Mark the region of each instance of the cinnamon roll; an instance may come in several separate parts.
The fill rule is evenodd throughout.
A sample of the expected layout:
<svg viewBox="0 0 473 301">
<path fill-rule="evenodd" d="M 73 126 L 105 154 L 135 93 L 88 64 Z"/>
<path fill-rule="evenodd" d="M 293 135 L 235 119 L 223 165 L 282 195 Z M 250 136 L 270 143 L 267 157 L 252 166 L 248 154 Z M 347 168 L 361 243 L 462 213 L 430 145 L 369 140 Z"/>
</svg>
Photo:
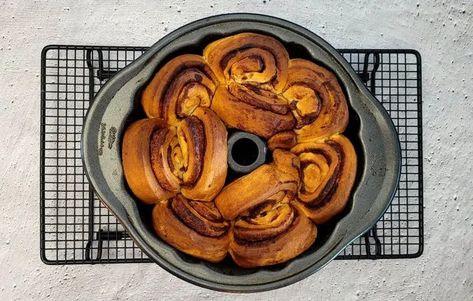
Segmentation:
<svg viewBox="0 0 473 301">
<path fill-rule="evenodd" d="M 291 59 L 289 63 L 288 78 L 284 91 L 282 95 L 286 98 L 293 113 L 297 121 L 295 130 L 299 142 L 303 142 L 313 140 L 322 137 L 326 137 L 336 133 L 340 133 L 344 131 L 348 122 L 348 108 L 344 94 L 336 78 L 331 72 L 324 68 L 309 61 L 302 59 Z"/>
<path fill-rule="evenodd" d="M 172 191 L 180 191 L 186 197 L 194 200 L 211 201 L 224 185 L 227 169 L 227 133 L 223 124 L 213 112 L 206 108 L 197 108 L 192 115 L 179 123 L 176 129 L 172 128 L 164 129 L 157 133 L 153 138 L 151 146 L 153 169 L 156 177 L 161 185 Z"/>
<path fill-rule="evenodd" d="M 270 137 L 280 131 L 293 128 L 295 121 L 290 111 L 287 101 L 279 95 L 286 83 L 287 77 L 288 53 L 282 44 L 272 37 L 251 33 L 243 33 L 215 41 L 206 47 L 204 51 L 204 58 L 215 73 L 221 84 L 217 89 L 211 107 L 222 119 L 228 126 L 244 130 L 266 138 Z"/>
<path fill-rule="evenodd" d="M 317 224 L 325 223 L 344 209 L 349 199 L 349 196 L 355 180 L 357 164 L 356 153 L 350 141 L 342 135 L 335 135 L 318 142 L 301 143 L 292 148 L 291 152 L 299 156 L 301 164 L 301 183 L 298 194 L 298 198 L 299 202 L 294 202 L 305 214 Z"/>
<path fill-rule="evenodd" d="M 208 201 L 212 201 L 224 186 L 227 173 L 227 154 L 228 150 L 227 139 L 227 132 L 225 126 L 215 113 L 209 109 L 205 108 L 198 108 L 194 111 L 193 116 L 199 119 L 203 123 L 204 145 L 204 151 L 201 162 L 202 166 L 200 175 L 196 181 L 192 184 L 185 183 L 181 189 L 181 193 L 186 197 L 195 200 Z"/>
<path fill-rule="evenodd" d="M 229 247 L 229 252 L 236 264 L 246 268 L 272 265 L 284 262 L 297 256 L 309 248 L 315 241 L 317 234 L 317 228 L 304 214 L 290 203 L 280 202 L 276 201 L 281 197 L 278 195 L 274 195 L 265 202 L 256 207 L 245 215 L 238 218 L 235 223 L 232 237 Z"/>
<path fill-rule="evenodd" d="M 187 254 L 212 262 L 219 262 L 226 256 L 229 242 L 229 223 L 223 219 L 213 202 L 202 202 L 189 200 L 179 194 L 175 197 L 167 201 L 161 202 L 154 207 L 152 215 L 153 226 L 158 235 L 165 241 L 174 247 Z"/>
<path fill-rule="evenodd" d="M 135 196 L 147 204 L 153 204 L 152 221 L 155 232 L 166 242 L 184 253 L 212 262 L 220 262 L 228 253 L 237 265 L 248 268 L 278 264 L 289 260 L 301 254 L 313 244 L 317 236 L 317 224 L 324 224 L 346 208 L 355 179 L 358 158 L 351 143 L 343 134 L 348 122 L 348 108 L 344 94 L 334 74 L 323 67 L 303 59 L 291 59 L 282 43 L 273 37 L 252 33 L 241 33 L 212 42 L 203 50 L 203 55 L 185 54 L 176 57 L 162 66 L 143 90 L 140 103 L 149 119 L 140 120 L 127 127 L 123 140 L 122 156 L 125 178 Z M 224 186 L 227 179 L 227 128 L 240 129 L 266 138 L 268 147 L 272 152 L 271 161 Z"/>
<path fill-rule="evenodd" d="M 198 55 L 189 54 L 185 54 L 172 59 L 159 70 L 144 90 L 141 99 L 142 107 L 149 118 L 159 117 L 165 120 L 170 124 L 175 125 L 181 119 L 192 114 L 195 109 L 200 106 L 205 107 L 210 107 L 212 98 L 217 85 L 217 79 L 202 57 Z"/>
<path fill-rule="evenodd" d="M 299 161 L 297 157 L 289 152 L 281 150 L 275 150 L 273 153 L 274 161 L 270 164 L 265 164 L 259 167 L 252 172 L 236 180 L 225 187 L 215 199 L 216 206 L 226 220 L 232 220 L 244 212 L 264 201 L 271 196 L 281 191 L 285 191 L 294 194 L 296 193 L 299 185 Z"/>
<path fill-rule="evenodd" d="M 251 173 L 228 185 L 217 197 L 215 202 L 223 217 L 228 220 L 235 220 L 229 250 L 232 257 L 237 264 L 243 267 L 252 267 L 276 264 L 285 261 L 298 255 L 307 249 L 314 242 L 316 235 L 316 228 L 314 224 L 290 203 L 297 192 L 299 181 L 299 159 L 288 151 L 274 150 L 274 162 L 260 167 Z"/>
<path fill-rule="evenodd" d="M 157 132 L 160 132 L 168 126 L 160 119 L 144 119 L 135 122 L 129 126 L 125 132 L 122 145 L 122 163 L 125 177 L 128 184 L 133 193 L 141 200 L 145 203 L 150 204 L 172 197 L 176 191 L 169 190 L 158 182 L 153 171 L 150 148 L 151 141 Z"/>
<path fill-rule="evenodd" d="M 221 83 L 226 83 L 233 82 L 242 85 L 248 85 L 260 87 L 261 89 L 278 93 L 282 91 L 286 83 L 289 56 L 284 46 L 276 39 L 269 36 L 253 33 L 242 33 L 223 38 L 209 44 L 204 50 L 203 55 L 206 61 L 215 73 L 216 76 Z"/>
</svg>

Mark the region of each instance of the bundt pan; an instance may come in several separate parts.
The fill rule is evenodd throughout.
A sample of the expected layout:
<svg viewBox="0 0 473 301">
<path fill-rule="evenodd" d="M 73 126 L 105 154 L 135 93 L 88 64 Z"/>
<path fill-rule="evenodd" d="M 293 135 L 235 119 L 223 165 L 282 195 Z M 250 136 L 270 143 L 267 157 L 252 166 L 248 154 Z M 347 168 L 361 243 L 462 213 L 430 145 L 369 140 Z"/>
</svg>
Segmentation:
<svg viewBox="0 0 473 301">
<path fill-rule="evenodd" d="M 89 179 L 100 199 L 115 215 L 133 239 L 149 257 L 162 267 L 180 278 L 207 288 L 224 291 L 246 292 L 270 290 L 297 282 L 322 268 L 355 239 L 372 227 L 384 213 L 393 198 L 400 176 L 400 147 L 395 129 L 388 115 L 377 100 L 368 91 L 350 66 L 335 49 L 317 35 L 295 24 L 273 17 L 251 14 L 228 14 L 206 18 L 186 25 L 165 36 L 135 61 L 118 73 L 103 86 L 89 109 L 82 135 L 82 156 Z M 154 232 L 150 223 L 151 208 L 141 204 L 131 193 L 125 181 L 121 163 L 121 144 L 124 130 L 129 123 L 144 116 L 139 107 L 139 95 L 159 67 L 177 55 L 185 53 L 200 53 L 207 44 L 219 38 L 245 31 L 256 32 L 276 37 L 284 44 L 292 58 L 298 57 L 308 59 L 326 67 L 336 75 L 346 95 L 350 110 L 350 121 L 345 133 L 355 146 L 358 158 L 358 172 L 350 201 L 344 212 L 327 224 L 318 227 L 319 235 L 312 247 L 299 256 L 283 264 L 253 269 L 241 269 L 229 259 L 217 264 L 208 263 L 182 253 L 161 240 Z"/>
</svg>

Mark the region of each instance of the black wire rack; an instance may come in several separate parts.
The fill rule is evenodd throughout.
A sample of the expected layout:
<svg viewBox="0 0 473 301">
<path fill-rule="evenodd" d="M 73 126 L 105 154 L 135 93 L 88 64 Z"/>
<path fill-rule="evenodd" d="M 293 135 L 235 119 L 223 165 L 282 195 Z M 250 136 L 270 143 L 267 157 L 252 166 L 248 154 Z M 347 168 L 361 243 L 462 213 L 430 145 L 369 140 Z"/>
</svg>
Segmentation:
<svg viewBox="0 0 473 301">
<path fill-rule="evenodd" d="M 41 60 L 41 109 L 40 224 L 40 250 L 42 260 L 48 264 L 150 262 L 149 258 L 139 249 L 110 212 L 97 198 L 84 173 L 81 157 L 80 144 L 82 126 L 89 106 L 100 88 L 111 76 L 141 55 L 147 47 L 112 47 L 51 45 L 43 49 Z M 390 114 L 398 132 L 402 151 L 402 166 L 400 184 L 391 205 L 375 227 L 356 240 L 339 255 L 337 259 L 407 258 L 421 256 L 423 249 L 423 213 L 421 75 L 420 55 L 415 50 L 341 49 L 340 52 L 356 71 L 362 80 Z"/>
</svg>

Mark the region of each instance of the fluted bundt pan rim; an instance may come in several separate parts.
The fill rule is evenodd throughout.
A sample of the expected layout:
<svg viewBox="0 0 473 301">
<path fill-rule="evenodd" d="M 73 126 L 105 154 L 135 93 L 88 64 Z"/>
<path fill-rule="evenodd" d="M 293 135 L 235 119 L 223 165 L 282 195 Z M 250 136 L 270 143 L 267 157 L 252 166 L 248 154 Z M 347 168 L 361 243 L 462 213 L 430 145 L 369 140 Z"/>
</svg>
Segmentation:
<svg viewBox="0 0 473 301">
<path fill-rule="evenodd" d="M 400 148 L 398 138 L 391 120 L 377 100 L 371 95 L 350 66 L 333 47 L 313 33 L 293 23 L 273 17 L 253 14 L 229 14 L 205 18 L 186 25 L 169 34 L 152 46 L 147 52 L 108 81 L 98 93 L 88 112 L 82 134 L 82 155 L 87 175 L 99 198 L 112 211 L 134 240 L 148 256 L 162 267 L 177 276 L 192 283 L 215 290 L 245 292 L 269 290 L 291 284 L 304 278 L 322 268 L 351 242 L 375 224 L 390 204 L 398 183 L 400 172 Z M 224 267 L 225 263 L 215 265 L 185 256 L 158 238 L 141 217 L 136 200 L 127 190 L 121 165 L 121 139 L 130 113 L 136 109 L 135 95 L 151 78 L 159 65 L 179 50 L 207 37 L 221 37 L 244 31 L 254 31 L 277 37 L 286 44 L 294 43 L 303 46 L 315 61 L 327 67 L 336 75 L 346 94 L 349 105 L 360 119 L 359 139 L 363 148 L 357 156 L 365 162 L 354 189 L 353 196 L 346 214 L 337 218 L 331 234 L 323 245 L 311 249 L 300 256 L 283 265 L 256 269 L 239 273 L 237 267 Z M 237 275 L 231 275 L 232 268 Z"/>
</svg>

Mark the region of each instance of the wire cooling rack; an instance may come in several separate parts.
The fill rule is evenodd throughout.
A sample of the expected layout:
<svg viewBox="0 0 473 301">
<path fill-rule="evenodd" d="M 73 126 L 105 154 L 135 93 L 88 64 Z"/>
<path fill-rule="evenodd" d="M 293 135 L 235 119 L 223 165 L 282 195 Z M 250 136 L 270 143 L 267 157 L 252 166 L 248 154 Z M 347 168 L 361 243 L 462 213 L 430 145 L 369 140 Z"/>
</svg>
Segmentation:
<svg viewBox="0 0 473 301">
<path fill-rule="evenodd" d="M 142 54 L 147 47 L 108 47 L 52 45 L 43 49 L 41 60 L 41 135 L 40 248 L 42 261 L 49 264 L 150 262 L 148 258 L 134 243 L 107 208 L 98 200 L 87 180 L 82 164 L 80 148 L 81 131 L 87 110 L 98 90 L 110 77 Z M 407 258 L 420 256 L 423 249 L 422 127 L 421 116 L 421 68 L 420 55 L 412 50 L 341 49 L 340 52 L 356 71 L 362 80 L 390 114 L 398 132 L 402 151 L 402 168 L 399 186 L 391 205 L 375 227 L 356 240 L 339 255 L 337 259 Z"/>
</svg>

